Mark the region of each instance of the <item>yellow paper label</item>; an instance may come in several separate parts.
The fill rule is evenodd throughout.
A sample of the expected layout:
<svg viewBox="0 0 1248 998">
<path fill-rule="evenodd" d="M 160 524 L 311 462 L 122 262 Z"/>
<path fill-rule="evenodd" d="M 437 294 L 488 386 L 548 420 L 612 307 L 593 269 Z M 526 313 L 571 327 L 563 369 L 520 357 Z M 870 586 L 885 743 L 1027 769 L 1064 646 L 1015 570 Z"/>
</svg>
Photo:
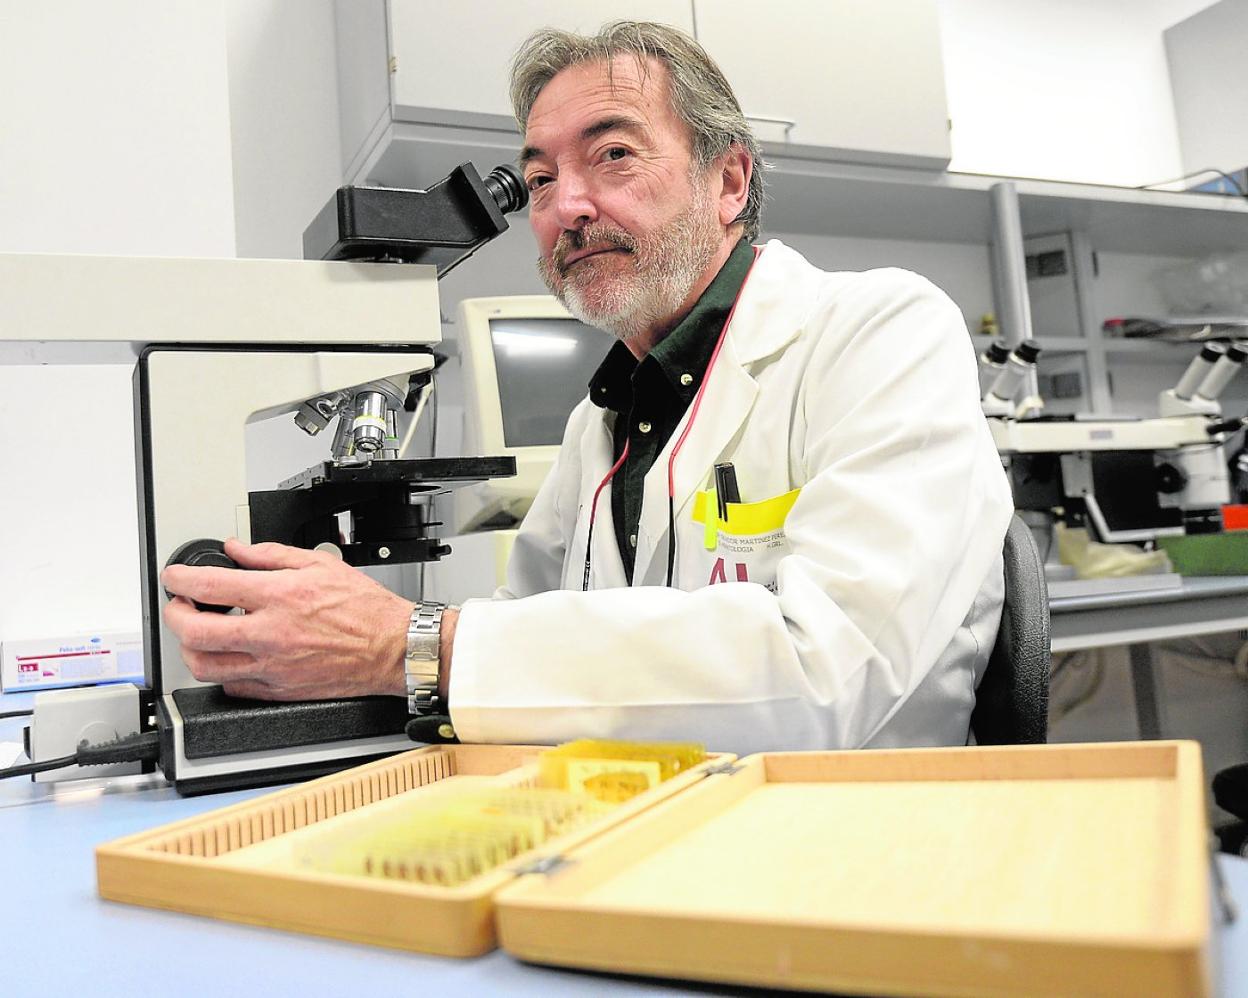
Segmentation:
<svg viewBox="0 0 1248 998">
<path fill-rule="evenodd" d="M 800 494 L 800 488 L 765 500 L 748 503 L 727 503 L 727 520 L 719 520 L 714 490 L 699 491 L 695 496 L 692 517 L 694 522 L 707 524 L 708 540 L 712 523 L 720 531 L 735 535 L 763 534 L 783 528 L 787 516 Z"/>
<path fill-rule="evenodd" d="M 586 759 L 575 758 L 567 760 L 567 790 L 589 793 L 595 795 L 594 778 L 604 774 L 626 774 L 631 778 L 642 777 L 645 782 L 644 789 L 649 789 L 658 785 L 661 781 L 661 769 L 659 761 L 650 761 L 619 759 Z"/>
</svg>

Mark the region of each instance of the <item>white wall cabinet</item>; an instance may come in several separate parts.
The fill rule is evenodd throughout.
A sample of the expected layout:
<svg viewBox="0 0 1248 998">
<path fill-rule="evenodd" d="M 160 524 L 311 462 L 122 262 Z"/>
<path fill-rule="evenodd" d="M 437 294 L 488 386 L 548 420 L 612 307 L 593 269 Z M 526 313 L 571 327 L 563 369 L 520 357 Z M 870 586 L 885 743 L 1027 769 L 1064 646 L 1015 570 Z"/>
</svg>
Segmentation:
<svg viewBox="0 0 1248 998">
<path fill-rule="evenodd" d="M 623 18 L 663 22 L 692 34 L 694 14 L 689 0 L 532 0 L 520 4 L 500 1 L 451 4 L 430 0 L 390 0 L 390 35 L 393 60 L 392 93 L 396 120 L 444 123 L 465 123 L 465 115 L 512 116 L 508 95 L 508 74 L 516 49 L 533 30 L 547 26 L 591 34 L 606 22 Z"/>
<path fill-rule="evenodd" d="M 942 169 L 950 160 L 950 138 L 936 0 L 767 0 L 695 0 L 697 38 L 726 74 L 761 140 L 791 144 L 790 154 L 816 154 L 818 158 Z"/>
<path fill-rule="evenodd" d="M 784 144 L 787 153 L 825 159 L 942 169 L 950 159 L 950 143 L 936 0 L 723 0 L 579 0 L 530 0 L 526 4 L 483 3 L 448 5 L 428 0 L 390 0 L 391 95 L 395 122 L 508 127 L 508 70 L 518 45 L 536 28 L 547 25 L 586 33 L 620 17 L 664 22 L 696 36 L 725 72 L 762 141 Z"/>
</svg>

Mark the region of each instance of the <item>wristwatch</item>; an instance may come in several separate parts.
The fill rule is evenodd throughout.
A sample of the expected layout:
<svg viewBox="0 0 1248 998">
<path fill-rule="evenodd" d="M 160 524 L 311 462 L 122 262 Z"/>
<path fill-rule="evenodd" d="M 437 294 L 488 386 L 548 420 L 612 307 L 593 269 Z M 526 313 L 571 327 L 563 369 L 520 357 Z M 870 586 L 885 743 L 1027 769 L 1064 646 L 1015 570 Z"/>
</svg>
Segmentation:
<svg viewBox="0 0 1248 998">
<path fill-rule="evenodd" d="M 439 663 L 441 620 L 447 604 L 438 602 L 421 602 L 416 605 L 411 614 L 407 634 L 404 664 L 409 713 L 419 716 L 446 713 L 446 706 L 438 696 Z"/>
</svg>

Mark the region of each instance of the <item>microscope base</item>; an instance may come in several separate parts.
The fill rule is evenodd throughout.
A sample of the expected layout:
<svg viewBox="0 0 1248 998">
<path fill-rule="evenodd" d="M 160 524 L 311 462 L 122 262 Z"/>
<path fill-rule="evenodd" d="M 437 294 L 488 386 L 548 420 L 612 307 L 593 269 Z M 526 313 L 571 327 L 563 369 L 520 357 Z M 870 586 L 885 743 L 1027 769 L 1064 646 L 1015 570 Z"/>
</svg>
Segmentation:
<svg viewBox="0 0 1248 998">
<path fill-rule="evenodd" d="M 189 795 L 267 785 L 324 775 L 413 747 L 403 730 L 409 719 L 406 702 L 402 697 L 369 697 L 327 701 L 286 703 L 229 698 L 219 686 L 183 688 L 157 700 L 161 744 L 161 769 L 180 794 Z"/>
</svg>

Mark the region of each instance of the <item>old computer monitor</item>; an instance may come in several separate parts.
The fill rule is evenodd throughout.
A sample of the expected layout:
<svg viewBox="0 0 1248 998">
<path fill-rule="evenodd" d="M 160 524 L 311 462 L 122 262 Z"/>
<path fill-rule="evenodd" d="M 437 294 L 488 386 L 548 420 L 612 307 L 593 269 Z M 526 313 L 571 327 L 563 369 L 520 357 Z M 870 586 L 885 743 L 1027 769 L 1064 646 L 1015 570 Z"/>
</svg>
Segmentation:
<svg viewBox="0 0 1248 998">
<path fill-rule="evenodd" d="M 517 459 L 517 475 L 460 490 L 456 495 L 455 532 L 463 534 L 475 530 L 512 528 L 522 520 L 554 462 L 569 413 L 586 396 L 588 382 L 615 340 L 611 335 L 575 320 L 552 295 L 534 295 L 468 299 L 461 302 L 457 325 L 464 380 L 465 408 L 463 451 L 464 455 L 511 455 Z"/>
</svg>

